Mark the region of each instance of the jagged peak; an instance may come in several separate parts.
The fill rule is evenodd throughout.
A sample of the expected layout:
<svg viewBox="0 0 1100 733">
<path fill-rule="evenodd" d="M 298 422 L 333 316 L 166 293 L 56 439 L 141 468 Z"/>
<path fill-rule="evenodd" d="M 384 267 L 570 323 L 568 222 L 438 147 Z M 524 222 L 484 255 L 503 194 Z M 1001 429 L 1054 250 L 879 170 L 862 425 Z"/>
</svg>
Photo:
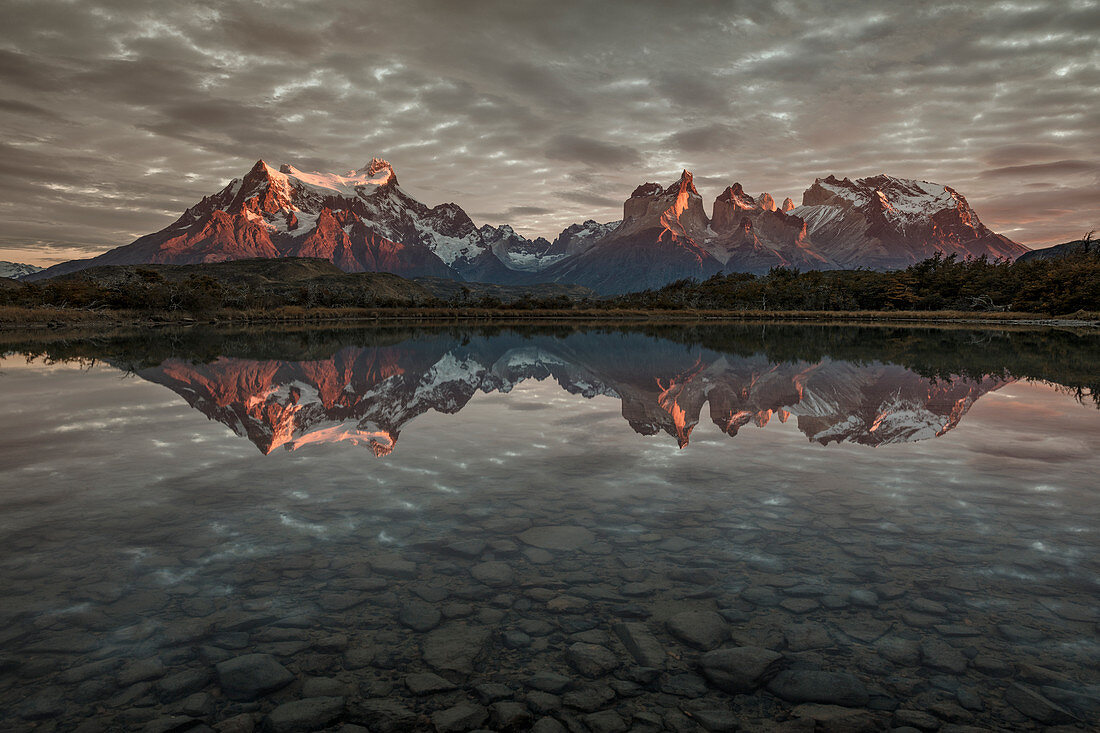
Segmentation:
<svg viewBox="0 0 1100 733">
<path fill-rule="evenodd" d="M 525 239 L 523 236 L 516 233 L 513 227 L 507 224 L 502 224 L 497 226 L 486 224 L 477 229 L 484 237 L 515 237 L 521 239 Z"/>
<path fill-rule="evenodd" d="M 718 196 L 716 200 L 725 200 L 727 201 L 735 199 L 745 198 L 746 196 L 751 199 L 753 197 L 745 195 L 742 185 L 738 182 L 736 182 L 728 187 Z"/>
<path fill-rule="evenodd" d="M 392 165 L 387 160 L 376 157 L 372 157 L 371 161 L 359 169 L 360 170 L 365 171 L 372 176 L 385 169 L 393 170 Z"/>
<path fill-rule="evenodd" d="M 598 222 L 593 219 L 588 219 L 580 223 L 574 223 L 562 230 L 558 237 L 578 234 L 585 232 L 598 232 L 601 230 L 609 230 L 613 229 L 621 224 L 621 220 L 610 222 Z"/>
<path fill-rule="evenodd" d="M 759 208 L 757 200 L 752 196 L 744 192 L 743 186 L 738 182 L 736 182 L 725 189 L 715 200 L 715 204 L 722 202 L 732 204 L 736 209 L 745 210 L 751 210 Z"/>
<path fill-rule="evenodd" d="M 962 195 L 950 187 L 925 180 L 902 178 L 883 173 L 853 180 L 848 178 L 838 179 L 833 175 L 818 179 L 803 195 L 802 206 L 825 205 L 859 208 L 877 217 L 881 216 L 892 222 L 902 223 L 922 221 L 936 212 L 952 209 L 959 211 L 964 224 L 979 232 L 984 227 Z"/>
<path fill-rule="evenodd" d="M 240 181 L 239 187 L 232 182 L 219 195 L 229 192 L 230 197 L 238 197 L 245 198 L 260 194 L 264 190 L 280 188 L 280 184 L 285 183 L 287 177 L 273 168 L 262 159 L 256 162 L 245 176 Z M 223 206 L 229 202 L 222 202 Z"/>
<path fill-rule="evenodd" d="M 397 186 L 397 180 L 394 170 L 387 161 L 374 157 L 371 162 L 362 168 L 341 174 L 318 172 L 307 172 L 288 164 L 280 165 L 280 174 L 294 179 L 307 186 L 327 192 L 335 192 L 343 196 L 357 196 L 359 188 L 372 187 Z"/>
<path fill-rule="evenodd" d="M 396 175 L 392 165 L 386 160 L 378 157 L 373 157 L 371 161 L 366 165 L 358 170 L 364 172 L 371 178 L 381 177 L 387 173 L 392 184 L 397 185 Z"/>
<path fill-rule="evenodd" d="M 795 206 L 794 202 L 791 197 L 786 197 L 782 203 L 781 210 L 785 213 L 794 210 Z"/>
<path fill-rule="evenodd" d="M 683 169 L 680 179 L 675 183 L 671 185 L 666 189 L 666 193 L 675 191 L 677 193 L 685 190 L 689 193 L 699 197 L 698 192 L 695 187 L 693 181 L 693 174 L 686 169 Z"/>
<path fill-rule="evenodd" d="M 259 159 L 244 177 L 245 179 L 252 180 L 259 178 L 264 178 L 281 177 L 278 171 L 267 163 L 264 159 Z"/>
<path fill-rule="evenodd" d="M 660 225 L 664 228 L 658 240 L 663 241 L 665 233 L 671 236 L 671 242 L 681 238 L 693 243 L 693 237 L 703 235 L 707 227 L 706 215 L 702 212 L 701 198 L 694 186 L 692 173 L 684 169 L 678 182 L 665 189 L 665 201 L 669 204 L 660 217 Z"/>
<path fill-rule="evenodd" d="M 630 197 L 633 198 L 657 195 L 664 193 L 664 189 L 659 183 L 647 182 L 640 185 L 632 192 Z"/>
<path fill-rule="evenodd" d="M 665 188 L 658 183 L 648 182 L 638 186 L 631 194 L 630 198 L 635 198 L 652 196 L 677 195 L 684 190 L 691 195 L 699 196 L 693 182 L 693 174 L 684 168 L 679 179 Z"/>
</svg>

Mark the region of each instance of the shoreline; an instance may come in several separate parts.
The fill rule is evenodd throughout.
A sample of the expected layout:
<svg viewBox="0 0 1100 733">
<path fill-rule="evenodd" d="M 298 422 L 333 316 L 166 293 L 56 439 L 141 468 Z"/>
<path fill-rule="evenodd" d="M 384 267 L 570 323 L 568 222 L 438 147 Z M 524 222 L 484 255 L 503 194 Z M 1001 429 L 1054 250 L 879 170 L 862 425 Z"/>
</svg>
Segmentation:
<svg viewBox="0 0 1100 733">
<path fill-rule="evenodd" d="M 859 324 L 1017 326 L 1091 329 L 1100 327 L 1100 314 L 1084 313 L 1056 316 L 1040 313 L 1007 312 L 1001 313 L 949 311 L 727 311 L 680 309 L 562 309 L 396 308 L 282 308 L 269 311 L 220 311 L 199 315 L 184 312 L 168 313 L 147 313 L 139 311 L 93 311 L 77 309 L 37 309 L 0 307 L 0 331 L 31 331 L 78 327 L 135 327 L 158 328 L 172 326 L 262 326 L 286 324 L 350 324 L 365 325 L 385 323 L 416 324 L 477 323 L 547 323 L 578 324 L 615 323 L 733 323 L 778 321 L 826 323 L 832 325 L 854 325 Z"/>
</svg>

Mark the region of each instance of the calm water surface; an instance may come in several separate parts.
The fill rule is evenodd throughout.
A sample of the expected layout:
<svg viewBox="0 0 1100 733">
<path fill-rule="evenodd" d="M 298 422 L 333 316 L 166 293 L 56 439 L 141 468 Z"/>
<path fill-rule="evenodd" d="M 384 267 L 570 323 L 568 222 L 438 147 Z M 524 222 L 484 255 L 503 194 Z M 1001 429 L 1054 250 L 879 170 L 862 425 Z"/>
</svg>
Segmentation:
<svg viewBox="0 0 1100 733">
<path fill-rule="evenodd" d="M 757 325 L 657 330 L 396 330 L 271 333 L 196 332 L 13 344 L 0 365 L 0 713 L 3 730 L 444 730 L 893 730 L 1085 730 L 1100 721 L 1100 412 L 1094 399 L 1100 336 L 1064 333 Z"/>
</svg>

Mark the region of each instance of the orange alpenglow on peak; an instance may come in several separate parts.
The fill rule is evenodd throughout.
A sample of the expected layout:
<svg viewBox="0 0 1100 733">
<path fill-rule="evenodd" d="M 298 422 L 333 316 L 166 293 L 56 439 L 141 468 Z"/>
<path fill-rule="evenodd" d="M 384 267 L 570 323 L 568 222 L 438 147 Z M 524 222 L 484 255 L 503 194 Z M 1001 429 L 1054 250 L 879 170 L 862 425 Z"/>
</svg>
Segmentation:
<svg viewBox="0 0 1100 733">
<path fill-rule="evenodd" d="M 697 196 L 699 195 L 693 183 L 693 174 L 686 169 L 683 169 L 679 181 L 674 185 L 678 185 L 681 191 L 686 191 Z"/>
<path fill-rule="evenodd" d="M 663 241 L 666 233 L 674 240 L 681 237 L 688 240 L 692 240 L 691 234 L 687 231 L 687 227 L 681 221 L 681 217 L 688 209 L 691 198 L 701 199 L 693 184 L 693 174 L 684 169 L 679 181 L 675 200 L 671 206 L 663 212 L 660 220 L 663 230 L 658 237 L 658 241 Z M 673 186 L 669 186 L 668 192 L 672 190 Z"/>
<path fill-rule="evenodd" d="M 372 178 L 384 172 L 388 172 L 389 176 L 389 182 L 395 185 L 398 183 L 395 172 L 391 164 L 386 160 L 380 158 L 374 157 L 367 165 L 360 169 L 365 171 Z"/>
<path fill-rule="evenodd" d="M 303 171 L 287 163 L 274 168 L 261 157 L 247 174 L 202 199 L 162 229 L 92 258 L 62 263 L 24 276 L 30 282 L 102 265 L 195 264 L 254 258 L 321 258 L 348 272 L 388 272 L 404 277 L 434 277 L 509 285 L 544 281 L 589 287 L 604 295 L 659 288 L 683 278 L 704 280 L 721 271 L 763 274 L 778 266 L 810 270 L 903 268 L 937 254 L 1012 259 L 1027 252 L 1027 248 L 987 229 L 959 192 L 946 185 L 882 175 L 859 179 L 820 177 L 803 193 L 800 207 L 788 197 L 779 208 L 770 194 L 748 195 L 737 182 L 717 197 L 709 219 L 690 171 L 686 169 L 668 186 L 650 182 L 636 188 L 624 204 L 622 222 L 586 223 L 566 228 L 553 243 L 542 238 L 527 240 L 508 227 L 478 226 L 455 202 L 428 206 L 400 190 L 392 164 L 375 156 L 361 168 L 341 173 Z M 742 226 L 744 216 L 751 217 L 751 227 Z"/>
<path fill-rule="evenodd" d="M 750 195 L 745 193 L 741 184 L 736 181 L 716 197 L 712 206 L 711 226 L 714 232 L 722 233 L 737 228 L 748 230 L 742 216 L 742 212 L 758 212 L 762 211 L 757 199 Z"/>
<path fill-rule="evenodd" d="M 636 188 L 624 204 L 622 224 L 608 237 L 608 241 L 622 241 L 630 237 L 642 237 L 650 243 L 675 243 L 680 246 L 706 238 L 707 218 L 703 210 L 701 197 L 694 186 L 692 173 L 684 168 L 679 179 L 666 187 L 656 183 L 648 182 Z M 649 239 L 653 232 L 657 233 L 653 241 Z"/>
</svg>

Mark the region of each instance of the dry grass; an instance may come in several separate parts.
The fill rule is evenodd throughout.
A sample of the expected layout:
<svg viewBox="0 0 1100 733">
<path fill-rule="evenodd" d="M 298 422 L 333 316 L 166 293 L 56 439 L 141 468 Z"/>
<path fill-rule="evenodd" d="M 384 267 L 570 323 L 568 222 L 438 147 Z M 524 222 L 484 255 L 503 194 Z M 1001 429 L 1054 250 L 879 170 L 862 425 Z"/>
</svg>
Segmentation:
<svg viewBox="0 0 1100 733">
<path fill-rule="evenodd" d="M 98 311 L 78 309 L 52 308 L 28 308 L 16 306 L 0 306 L 0 325 L 9 326 L 35 326 L 56 323 L 72 324 L 77 323 L 97 323 L 110 322 L 131 318 L 137 315 L 126 312 Z"/>
</svg>

